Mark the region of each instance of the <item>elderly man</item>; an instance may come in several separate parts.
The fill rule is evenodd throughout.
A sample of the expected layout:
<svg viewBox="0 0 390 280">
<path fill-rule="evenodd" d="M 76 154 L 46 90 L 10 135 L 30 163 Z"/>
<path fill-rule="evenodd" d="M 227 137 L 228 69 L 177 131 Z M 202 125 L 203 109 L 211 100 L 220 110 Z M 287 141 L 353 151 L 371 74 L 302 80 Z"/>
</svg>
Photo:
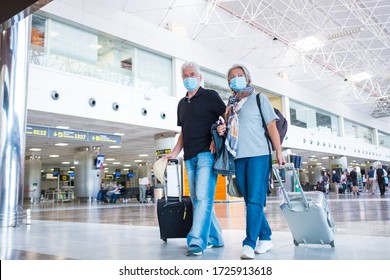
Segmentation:
<svg viewBox="0 0 390 280">
<path fill-rule="evenodd" d="M 181 126 L 181 131 L 176 144 L 171 153 L 166 156 L 168 158 L 176 158 L 182 149 L 184 149 L 184 159 L 187 173 L 191 199 L 194 207 L 194 215 L 192 227 L 187 237 L 188 248 L 187 253 L 188 256 L 194 256 L 202 255 L 205 248 L 220 247 L 224 245 L 222 235 L 222 231 L 218 221 L 213 207 L 216 185 L 217 175 L 213 173 L 213 166 L 215 158 L 214 152 L 215 146 L 212 140 L 211 131 L 211 125 L 217 121 L 219 117 L 224 114 L 226 106 L 216 91 L 202 88 L 200 84 L 202 80 L 202 76 L 200 72 L 200 67 L 194 62 L 183 63 L 181 70 L 184 85 L 187 90 L 186 95 L 179 102 L 177 112 L 178 122 L 178 126 Z"/>
</svg>

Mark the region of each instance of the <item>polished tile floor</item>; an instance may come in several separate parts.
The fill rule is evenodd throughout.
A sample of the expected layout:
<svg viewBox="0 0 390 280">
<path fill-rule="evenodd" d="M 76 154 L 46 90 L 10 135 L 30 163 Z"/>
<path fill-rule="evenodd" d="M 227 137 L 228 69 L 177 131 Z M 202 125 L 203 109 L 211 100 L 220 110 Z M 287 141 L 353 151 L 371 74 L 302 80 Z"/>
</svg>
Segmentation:
<svg viewBox="0 0 390 280">
<path fill-rule="evenodd" d="M 2 260 L 188 260 L 238 260 L 241 252 L 241 242 L 245 235 L 245 207 L 242 202 L 216 203 L 215 208 L 222 227 L 225 241 L 225 247 L 206 250 L 201 257 L 187 257 L 185 253 L 187 248 L 185 239 L 169 239 L 166 244 L 160 238 L 155 204 L 139 204 L 134 200 L 129 203 L 105 204 L 69 202 L 65 203 L 45 202 L 38 204 L 25 204 L 24 209 L 31 209 L 31 223 L 14 228 L 0 228 L 0 256 Z M 267 201 L 266 214 L 273 232 L 272 236 L 274 247 L 270 252 L 254 257 L 259 260 L 390 260 L 390 193 L 382 198 L 377 194 L 362 193 L 358 198 L 348 194 L 332 194 L 328 196 L 331 209 L 337 228 L 335 238 L 335 248 L 328 245 L 304 245 L 294 246 L 291 234 L 279 208 L 280 197 L 269 197 Z"/>
</svg>

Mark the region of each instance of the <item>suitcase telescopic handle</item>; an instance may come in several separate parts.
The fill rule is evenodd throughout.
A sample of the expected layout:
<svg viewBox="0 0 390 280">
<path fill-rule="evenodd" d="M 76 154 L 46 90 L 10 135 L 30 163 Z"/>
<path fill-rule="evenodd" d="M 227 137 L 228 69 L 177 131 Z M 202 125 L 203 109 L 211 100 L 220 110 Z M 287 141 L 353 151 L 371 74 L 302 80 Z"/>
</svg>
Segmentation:
<svg viewBox="0 0 390 280">
<path fill-rule="evenodd" d="M 168 159 L 168 163 L 171 164 L 178 164 L 178 159 Z"/>
<path fill-rule="evenodd" d="M 301 185 L 299 181 L 299 178 L 297 173 L 296 172 L 295 167 L 293 163 L 285 163 L 283 166 L 283 168 L 291 168 L 293 172 L 296 182 L 298 182 L 298 186 L 303 200 L 305 208 L 308 209 L 309 205 L 308 201 Z M 290 209 L 291 207 L 291 203 L 286 190 L 283 183 L 279 173 L 279 165 L 277 164 L 273 164 L 272 167 L 275 175 L 280 184 L 282 191 L 284 197 L 289 207 Z"/>
<path fill-rule="evenodd" d="M 179 167 L 179 163 L 178 159 L 168 159 L 168 164 L 171 165 L 176 165 L 176 167 L 177 183 L 179 198 L 179 202 L 182 202 L 182 192 L 180 179 L 179 172 L 180 172 Z M 166 196 L 165 194 L 166 202 L 167 203 L 168 203 L 168 199 L 167 194 Z M 165 193 L 166 194 L 168 192 L 164 191 Z M 166 191 L 166 188 L 165 189 Z"/>
<path fill-rule="evenodd" d="M 177 184 L 179 197 L 179 201 L 182 202 L 182 191 L 180 177 L 179 171 L 180 173 L 179 166 L 178 162 L 174 165 L 176 165 L 177 180 Z"/>
</svg>

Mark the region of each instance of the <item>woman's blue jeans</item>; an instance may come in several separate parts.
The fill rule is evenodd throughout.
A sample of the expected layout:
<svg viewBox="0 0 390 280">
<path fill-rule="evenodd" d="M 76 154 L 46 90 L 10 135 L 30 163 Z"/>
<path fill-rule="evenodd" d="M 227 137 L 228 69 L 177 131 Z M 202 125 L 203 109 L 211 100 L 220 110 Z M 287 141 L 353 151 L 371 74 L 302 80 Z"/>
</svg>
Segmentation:
<svg viewBox="0 0 390 280">
<path fill-rule="evenodd" d="M 187 245 L 197 245 L 204 251 L 209 243 L 216 246 L 223 246 L 222 230 L 216 216 L 214 208 L 214 200 L 216 185 L 217 175 L 213 173 L 214 155 L 209 152 L 203 152 L 190 159 L 185 161 L 185 163 L 191 199 L 194 207 L 193 224 L 191 229 L 187 237 Z"/>
<path fill-rule="evenodd" d="M 270 240 L 272 233 L 264 213 L 264 208 L 266 200 L 269 182 L 270 162 L 269 154 L 264 156 L 261 156 L 235 159 L 235 170 L 237 183 L 245 201 L 246 207 L 246 237 L 242 244 L 247 245 L 255 249 L 258 240 Z"/>
</svg>

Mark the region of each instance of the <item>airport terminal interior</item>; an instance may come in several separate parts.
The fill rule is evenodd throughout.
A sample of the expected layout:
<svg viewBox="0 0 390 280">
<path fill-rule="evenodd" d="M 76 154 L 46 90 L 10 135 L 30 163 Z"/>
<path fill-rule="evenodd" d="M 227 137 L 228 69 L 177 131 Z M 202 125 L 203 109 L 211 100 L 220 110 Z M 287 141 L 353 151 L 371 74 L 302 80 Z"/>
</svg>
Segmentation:
<svg viewBox="0 0 390 280">
<path fill-rule="evenodd" d="M 366 176 L 369 170 L 382 167 L 390 172 L 390 2 L 386 0 L 312 0 L 289 0 L 264 1 L 256 0 L 148 0 L 138 1 L 62 0 L 25 1 L 25 9 L 12 5 L 0 11 L 0 70 L 0 130 L 0 260 L 239 260 L 245 235 L 246 207 L 242 198 L 228 196 L 226 177 L 218 176 L 214 207 L 223 231 L 224 247 L 206 249 L 202 256 L 186 256 L 187 247 L 186 238 L 161 239 L 157 214 L 157 199 L 164 197 L 153 167 L 156 160 L 172 151 L 181 129 L 177 124 L 177 104 L 187 91 L 183 85 L 181 67 L 185 62 L 194 61 L 200 65 L 203 87 L 215 90 L 226 104 L 231 93 L 225 73 L 235 63 L 246 65 L 250 71 L 254 90 L 267 96 L 273 106 L 281 111 L 288 121 L 288 129 L 281 148 L 287 163 L 299 158 L 296 164 L 298 180 L 289 172 L 283 176 L 287 191 L 297 193 L 296 183 L 301 182 L 305 191 L 318 191 L 323 172 L 358 171 L 359 194 L 339 191 L 340 184 L 325 195 L 335 225 L 334 244 L 294 244 L 293 236 L 280 207 L 283 197 L 276 178 L 267 198 L 265 213 L 272 230 L 273 249 L 264 254 L 256 254 L 255 260 L 390 260 L 390 189 L 387 175 L 386 190 L 382 196 L 376 183 L 374 190 L 367 188 Z M 113 204 L 99 197 L 100 190 L 111 188 L 117 181 L 128 191 Z M 139 202 L 139 186 L 145 177 L 151 182 L 152 194 L 144 204 Z M 184 195 L 190 195 L 181 153 L 179 179 Z M 168 196 L 177 196 L 178 192 L 168 189 Z"/>
</svg>

